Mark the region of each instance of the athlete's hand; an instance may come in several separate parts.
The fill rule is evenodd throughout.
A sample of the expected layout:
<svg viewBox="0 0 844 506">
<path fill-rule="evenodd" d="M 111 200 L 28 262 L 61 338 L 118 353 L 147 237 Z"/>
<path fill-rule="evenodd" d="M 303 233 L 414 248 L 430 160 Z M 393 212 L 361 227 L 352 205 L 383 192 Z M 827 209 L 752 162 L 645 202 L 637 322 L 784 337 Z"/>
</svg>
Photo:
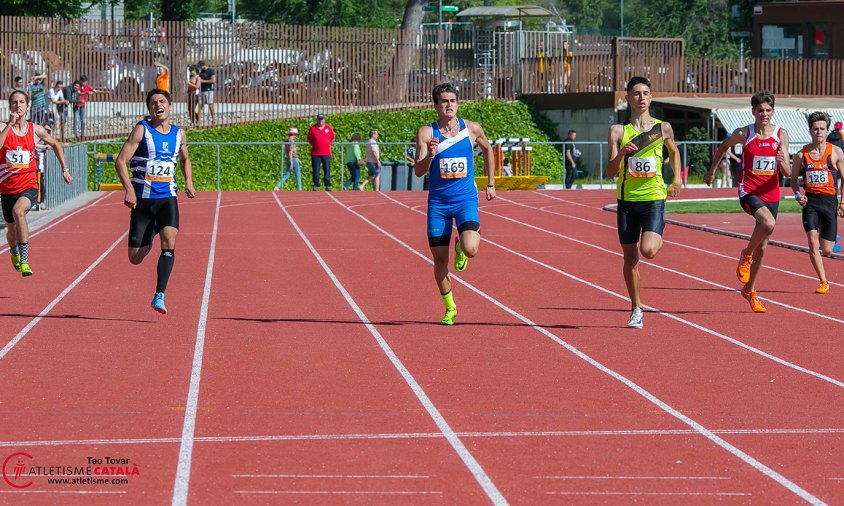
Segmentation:
<svg viewBox="0 0 844 506">
<path fill-rule="evenodd" d="M 619 152 L 620 155 L 625 156 L 635 152 L 639 150 L 638 146 L 631 142 L 629 142 L 622 147 Z"/>
<path fill-rule="evenodd" d="M 678 181 L 674 181 L 668 188 L 668 195 L 671 197 L 675 197 L 679 196 L 681 189 L 681 183 Z"/>
<path fill-rule="evenodd" d="M 136 195 L 133 188 L 128 190 L 126 190 L 124 198 L 124 204 L 131 209 L 135 209 L 137 204 L 137 200 Z"/>
<path fill-rule="evenodd" d="M 437 138 L 433 138 L 428 142 L 428 146 L 429 156 L 433 158 L 437 154 L 439 139 Z"/>
<path fill-rule="evenodd" d="M 713 181 L 714 175 L 714 170 L 711 169 L 705 173 L 704 178 L 704 182 L 709 186 L 711 186 Z"/>
<path fill-rule="evenodd" d="M 837 213 L 839 217 L 844 218 L 844 207 L 839 207 Z"/>
<path fill-rule="evenodd" d="M 63 177 L 64 181 L 68 184 L 70 184 L 73 182 L 73 178 L 69 171 L 63 171 Z"/>
<path fill-rule="evenodd" d="M 807 203 L 808 199 L 806 195 L 804 194 L 802 195 L 801 195 L 796 199 L 798 203 L 801 207 L 804 207 Z"/>
<path fill-rule="evenodd" d="M 496 191 L 495 187 L 491 187 L 487 186 L 485 192 L 486 196 L 486 200 L 489 201 L 493 200 L 496 196 Z"/>
<path fill-rule="evenodd" d="M 192 182 L 187 182 L 185 186 L 185 192 L 188 198 L 194 198 L 196 194 L 196 192 L 193 186 Z"/>
<path fill-rule="evenodd" d="M 781 145 L 777 152 L 776 158 L 778 163 L 778 166 L 784 169 L 789 166 L 789 158 L 787 154 Z"/>
<path fill-rule="evenodd" d="M 8 121 L 8 125 L 11 126 L 15 124 L 21 117 L 20 113 L 16 112 L 10 112 L 9 120 Z"/>
</svg>

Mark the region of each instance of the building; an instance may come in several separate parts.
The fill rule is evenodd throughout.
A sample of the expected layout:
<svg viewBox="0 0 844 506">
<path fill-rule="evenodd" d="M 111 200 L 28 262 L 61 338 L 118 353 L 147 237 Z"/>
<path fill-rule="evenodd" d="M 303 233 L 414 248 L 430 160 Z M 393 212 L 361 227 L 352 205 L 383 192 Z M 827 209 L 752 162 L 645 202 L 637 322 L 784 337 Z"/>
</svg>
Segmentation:
<svg viewBox="0 0 844 506">
<path fill-rule="evenodd" d="M 792 2 L 762 3 L 754 6 L 753 27 L 753 56 L 758 58 L 779 59 L 844 59 L 844 0 L 799 0 Z"/>
</svg>

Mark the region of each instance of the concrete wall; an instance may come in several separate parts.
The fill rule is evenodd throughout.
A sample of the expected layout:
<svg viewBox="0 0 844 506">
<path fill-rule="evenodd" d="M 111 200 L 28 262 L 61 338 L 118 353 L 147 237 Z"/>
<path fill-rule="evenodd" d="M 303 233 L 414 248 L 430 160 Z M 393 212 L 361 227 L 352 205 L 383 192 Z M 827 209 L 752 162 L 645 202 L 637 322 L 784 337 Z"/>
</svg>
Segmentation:
<svg viewBox="0 0 844 506">
<path fill-rule="evenodd" d="M 557 133 L 561 139 L 566 139 L 569 130 L 573 129 L 577 131 L 576 143 L 581 152 L 585 168 L 591 173 L 596 174 L 602 165 L 606 164 L 606 148 L 609 126 L 617 122 L 617 116 L 615 110 L 611 108 L 601 108 L 597 109 L 547 110 L 542 111 L 549 119 L 557 124 Z"/>
</svg>

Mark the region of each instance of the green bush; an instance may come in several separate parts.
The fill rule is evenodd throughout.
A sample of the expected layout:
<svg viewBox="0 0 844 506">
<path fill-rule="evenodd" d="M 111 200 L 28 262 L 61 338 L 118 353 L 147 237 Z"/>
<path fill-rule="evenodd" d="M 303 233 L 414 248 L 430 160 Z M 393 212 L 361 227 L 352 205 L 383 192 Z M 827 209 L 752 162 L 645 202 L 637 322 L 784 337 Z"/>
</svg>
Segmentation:
<svg viewBox="0 0 844 506">
<path fill-rule="evenodd" d="M 690 173 L 694 175 L 701 176 L 709 169 L 711 160 L 711 146 L 704 144 L 687 144 L 688 156 L 688 161 L 691 168 Z M 701 141 L 709 141 L 710 137 L 706 129 L 699 127 L 695 127 L 690 129 L 684 140 L 688 142 Z"/>
<path fill-rule="evenodd" d="M 226 190 L 269 190 L 275 186 L 279 176 L 281 160 L 281 145 L 260 145 L 255 143 L 287 141 L 286 133 L 291 126 L 299 128 L 299 155 L 302 162 L 303 189 L 311 189 L 310 147 L 307 143 L 306 132 L 314 122 L 311 118 L 304 119 L 274 120 L 203 130 L 190 130 L 187 135 L 193 170 L 194 184 L 197 190 L 216 190 L 216 146 L 197 144 L 201 142 L 223 143 L 236 142 L 245 144 L 220 146 L 221 189 Z M 535 141 L 559 141 L 554 123 L 525 103 L 487 100 L 483 102 L 467 102 L 460 105 L 460 117 L 480 122 L 488 138 L 492 140 L 503 137 L 527 137 Z M 430 108 L 405 110 L 397 112 L 358 112 L 333 114 L 328 117 L 328 122 L 335 130 L 337 142 L 347 142 L 353 133 L 360 133 L 365 143 L 370 130 L 379 130 L 381 143 L 396 142 L 409 143 L 415 136 L 417 127 L 437 120 L 435 111 Z M 562 167 L 562 155 L 560 150 L 550 146 L 534 146 L 531 156 L 532 174 L 549 176 L 560 179 Z M 345 169 L 340 147 L 335 145 L 331 162 L 332 186 L 336 189 L 340 187 L 341 168 Z M 382 160 L 403 160 L 403 146 L 381 146 Z M 112 163 L 103 163 L 103 183 L 118 182 Z M 97 144 L 96 151 L 102 153 L 117 153 L 121 145 Z M 96 187 L 96 164 L 93 160 L 90 166 L 91 189 Z M 477 175 L 482 175 L 482 160 L 480 156 L 476 160 Z M 286 183 L 286 188 L 296 188 L 292 177 Z"/>
</svg>

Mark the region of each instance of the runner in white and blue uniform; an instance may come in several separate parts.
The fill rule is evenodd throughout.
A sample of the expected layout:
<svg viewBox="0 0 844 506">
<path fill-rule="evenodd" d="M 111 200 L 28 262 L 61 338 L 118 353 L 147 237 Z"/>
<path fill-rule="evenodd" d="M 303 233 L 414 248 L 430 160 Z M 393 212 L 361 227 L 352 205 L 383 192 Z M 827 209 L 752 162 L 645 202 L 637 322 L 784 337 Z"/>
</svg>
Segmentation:
<svg viewBox="0 0 844 506">
<path fill-rule="evenodd" d="M 457 117 L 458 101 L 456 88 L 445 82 L 433 89 L 432 96 L 438 117 L 437 121 L 418 129 L 417 139 L 415 173 L 419 178 L 430 170 L 429 183 L 427 228 L 428 239 L 434 261 L 434 275 L 446 308 L 441 324 L 453 325 L 457 310 L 451 290 L 452 286 L 448 270 L 449 254 L 453 220 L 460 236 L 455 240 L 455 269 L 461 272 L 467 268 L 468 259 L 475 256 L 480 243 L 478 205 L 478 190 L 475 183 L 474 156 L 473 148 L 476 143 L 482 151 L 487 182 L 485 192 L 487 201 L 495 198 L 495 191 L 492 149 L 480 124 Z"/>
<path fill-rule="evenodd" d="M 154 235 L 159 234 L 161 241 L 161 253 L 158 259 L 156 292 L 150 306 L 159 313 L 166 314 L 167 310 L 164 301 L 164 294 L 173 267 L 175 242 L 179 226 L 179 218 L 175 172 L 178 161 L 185 179 L 185 191 L 189 199 L 195 196 L 192 180 L 191 163 L 188 154 L 185 132 L 170 122 L 171 97 L 168 92 L 158 89 L 148 91 L 146 99 L 149 115 L 135 126 L 115 161 L 117 174 L 126 192 L 123 203 L 131 209 L 129 232 L 128 256 L 131 264 L 140 264 L 150 251 Z"/>
</svg>

